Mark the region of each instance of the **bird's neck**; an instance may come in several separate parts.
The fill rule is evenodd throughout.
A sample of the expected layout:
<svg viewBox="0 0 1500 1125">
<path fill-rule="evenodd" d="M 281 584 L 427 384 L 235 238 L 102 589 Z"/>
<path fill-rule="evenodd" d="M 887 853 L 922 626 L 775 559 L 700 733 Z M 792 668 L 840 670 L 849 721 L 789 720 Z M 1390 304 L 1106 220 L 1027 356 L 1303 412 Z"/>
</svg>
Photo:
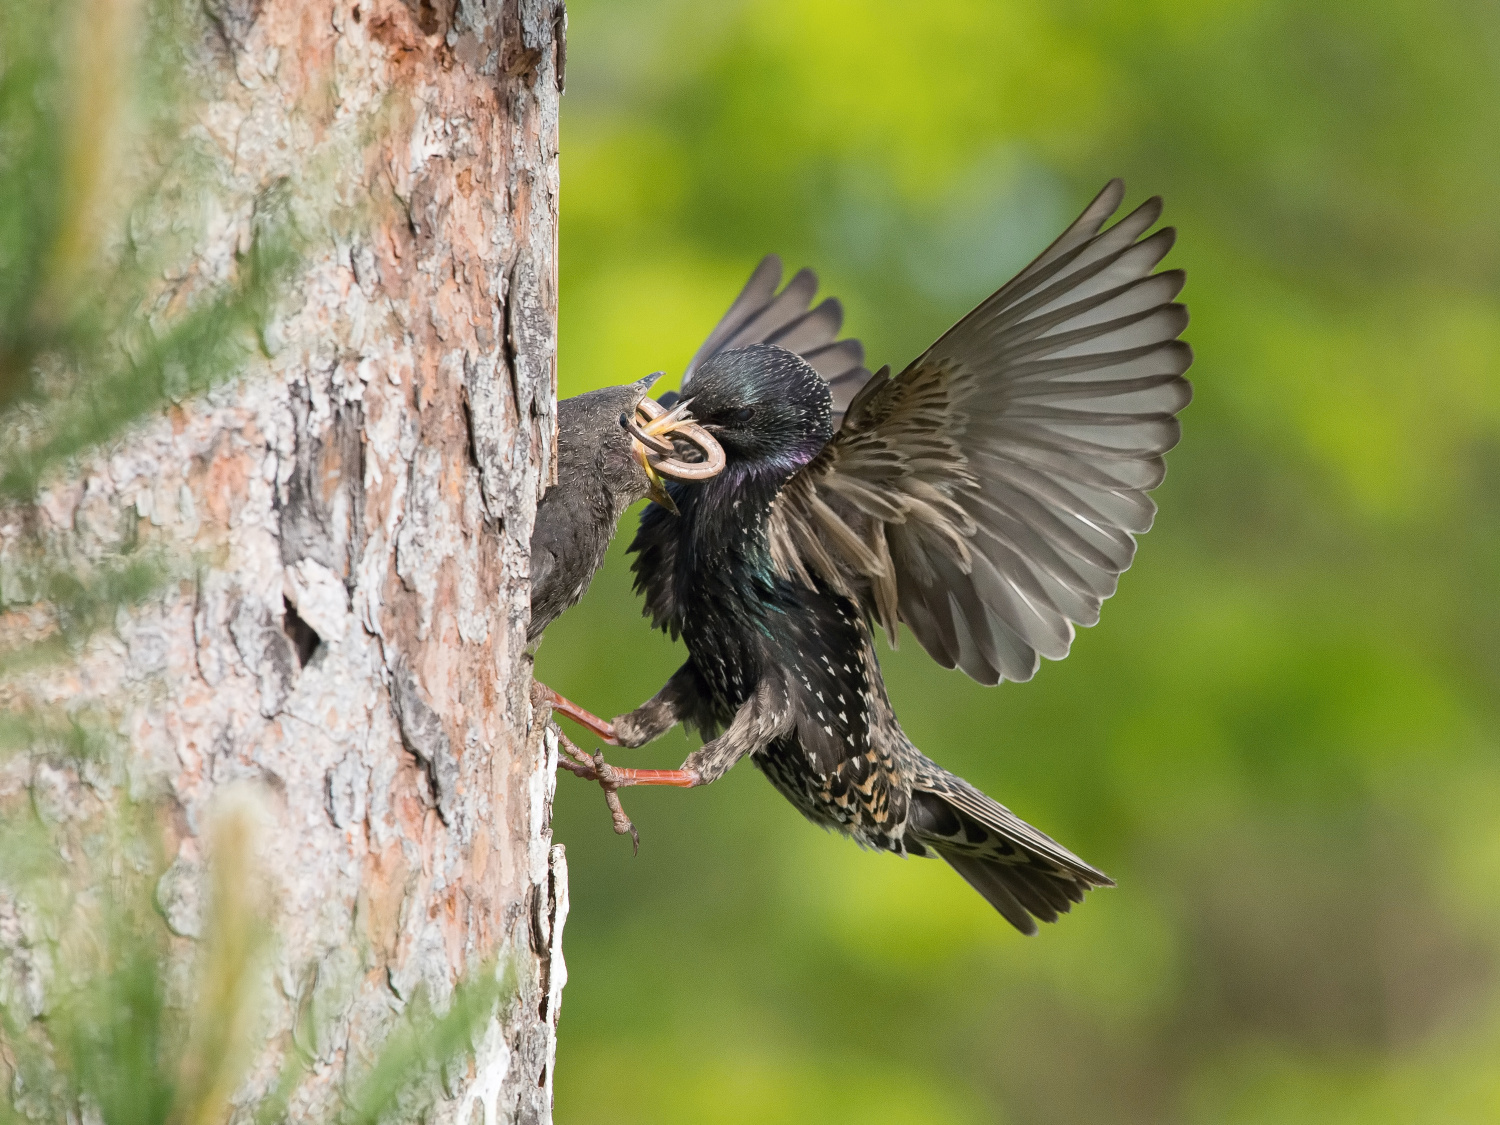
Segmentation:
<svg viewBox="0 0 1500 1125">
<path fill-rule="evenodd" d="M 768 525 L 773 502 L 801 464 L 763 461 L 732 461 L 719 476 L 686 490 L 680 504 L 682 523 L 676 575 L 680 603 L 689 615 L 696 613 L 708 617 L 723 615 L 759 620 L 776 607 L 778 582 L 770 550 Z"/>
<path fill-rule="evenodd" d="M 675 494 L 681 518 L 673 578 L 678 625 L 711 696 L 732 711 L 762 677 L 767 646 L 784 628 L 788 604 L 772 563 L 767 530 L 771 506 L 790 473 L 767 471 L 760 465 L 730 464 L 718 477 Z"/>
<path fill-rule="evenodd" d="M 691 490 L 682 511 L 684 537 L 696 574 L 711 573 L 714 568 L 754 572 L 769 566 L 770 559 L 767 526 L 771 505 L 790 474 L 755 463 L 732 463 L 718 476 Z"/>
</svg>

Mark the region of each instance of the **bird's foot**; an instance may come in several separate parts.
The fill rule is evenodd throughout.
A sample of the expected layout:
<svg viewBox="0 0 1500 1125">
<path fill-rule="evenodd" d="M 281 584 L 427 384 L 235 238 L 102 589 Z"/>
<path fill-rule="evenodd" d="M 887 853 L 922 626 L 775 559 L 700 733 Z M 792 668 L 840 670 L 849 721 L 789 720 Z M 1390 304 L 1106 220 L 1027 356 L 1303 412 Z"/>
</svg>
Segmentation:
<svg viewBox="0 0 1500 1125">
<path fill-rule="evenodd" d="M 600 750 L 590 757 L 559 731 L 558 736 L 559 746 L 568 757 L 559 756 L 558 765 L 581 778 L 599 783 L 604 791 L 607 805 L 612 815 L 614 830 L 617 834 L 631 836 L 634 850 L 638 855 L 639 833 L 624 811 L 617 790 L 623 785 L 634 784 L 620 776 L 627 771 L 618 770 L 605 761 Z"/>
<path fill-rule="evenodd" d="M 543 684 L 535 681 L 533 687 L 533 704 L 546 705 L 555 713 L 561 714 L 589 730 L 606 744 L 619 745 L 613 724 L 594 715 Z"/>
</svg>

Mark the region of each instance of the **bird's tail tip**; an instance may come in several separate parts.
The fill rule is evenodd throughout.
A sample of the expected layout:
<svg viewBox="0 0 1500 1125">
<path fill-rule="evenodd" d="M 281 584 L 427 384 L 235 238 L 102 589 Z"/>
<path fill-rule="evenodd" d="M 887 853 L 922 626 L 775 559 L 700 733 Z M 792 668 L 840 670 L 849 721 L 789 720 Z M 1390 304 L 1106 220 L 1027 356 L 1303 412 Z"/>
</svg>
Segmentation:
<svg viewBox="0 0 1500 1125">
<path fill-rule="evenodd" d="M 911 825 L 920 843 L 946 861 L 1014 927 L 1027 935 L 1036 933 L 1039 921 L 1054 922 L 1095 887 L 1114 886 L 1113 880 L 958 777 L 949 776 L 932 788 L 914 790 Z"/>
</svg>

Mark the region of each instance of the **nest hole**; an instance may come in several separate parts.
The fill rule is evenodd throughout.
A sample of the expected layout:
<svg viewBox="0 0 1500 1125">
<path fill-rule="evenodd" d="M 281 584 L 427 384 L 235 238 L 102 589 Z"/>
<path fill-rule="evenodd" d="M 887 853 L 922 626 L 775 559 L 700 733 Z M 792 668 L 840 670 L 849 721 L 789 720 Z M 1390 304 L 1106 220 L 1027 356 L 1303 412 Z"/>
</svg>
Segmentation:
<svg viewBox="0 0 1500 1125">
<path fill-rule="evenodd" d="M 294 605 L 284 597 L 284 631 L 293 644 L 300 667 L 305 668 L 321 646 L 321 639 L 318 633 L 298 614 Z"/>
</svg>

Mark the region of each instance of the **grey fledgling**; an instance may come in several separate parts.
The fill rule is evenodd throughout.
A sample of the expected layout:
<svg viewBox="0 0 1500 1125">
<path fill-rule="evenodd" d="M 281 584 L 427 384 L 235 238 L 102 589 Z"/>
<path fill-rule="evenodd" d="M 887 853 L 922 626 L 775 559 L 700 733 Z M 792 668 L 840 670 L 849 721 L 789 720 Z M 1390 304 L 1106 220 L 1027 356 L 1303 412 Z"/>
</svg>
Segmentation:
<svg viewBox="0 0 1500 1125">
<path fill-rule="evenodd" d="M 633 383 L 591 391 L 558 403 L 558 482 L 547 490 L 538 505 L 531 544 L 531 615 L 527 641 L 535 641 L 555 618 L 581 600 L 603 559 L 620 517 L 629 506 L 646 497 L 675 513 L 675 508 L 660 479 L 704 480 L 722 470 L 724 456 L 717 442 L 691 420 L 686 403 L 669 413 L 646 397 L 647 390 L 661 375 L 657 372 Z M 678 460 L 676 441 L 695 447 L 700 459 L 693 462 Z"/>
<path fill-rule="evenodd" d="M 712 438 L 693 424 L 684 404 L 668 412 L 645 396 L 659 373 L 625 385 L 600 389 L 562 401 L 558 406 L 558 478 L 538 504 L 531 545 L 531 615 L 527 641 L 535 642 L 554 619 L 580 601 L 603 560 L 621 515 L 630 505 L 647 496 L 675 514 L 674 504 L 663 488 L 662 475 L 701 480 L 718 473 L 724 463 L 722 450 Z M 535 704 L 573 714 L 576 707 L 544 685 L 536 684 L 533 696 Z M 617 832 L 636 835 L 612 791 L 606 790 Z M 562 749 L 592 769 L 592 762 L 559 733 Z M 697 462 L 678 460 L 676 441 L 697 449 Z"/>
<path fill-rule="evenodd" d="M 635 454 L 635 440 L 620 420 L 633 414 L 658 375 L 652 375 L 627 385 L 603 388 L 558 403 L 558 481 L 547 490 L 538 505 L 531 544 L 531 616 L 527 640 L 535 641 L 551 622 L 581 599 L 603 559 L 621 516 L 630 505 L 655 491 L 659 502 L 666 498 Z"/>
</svg>

